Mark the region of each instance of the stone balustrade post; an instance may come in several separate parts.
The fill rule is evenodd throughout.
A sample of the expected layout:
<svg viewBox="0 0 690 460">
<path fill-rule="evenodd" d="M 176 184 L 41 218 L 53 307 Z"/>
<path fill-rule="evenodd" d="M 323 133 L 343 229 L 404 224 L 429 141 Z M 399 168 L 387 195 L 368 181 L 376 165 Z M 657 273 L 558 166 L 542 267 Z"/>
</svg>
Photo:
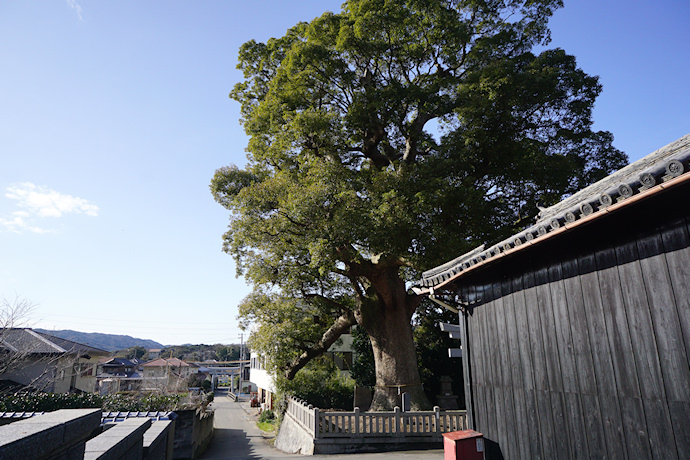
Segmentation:
<svg viewBox="0 0 690 460">
<path fill-rule="evenodd" d="M 404 435 L 402 425 L 403 423 L 401 415 L 401 409 L 399 406 L 395 406 L 394 411 L 394 429 L 395 431 L 394 436 L 396 437 L 400 437 Z"/>
<path fill-rule="evenodd" d="M 313 408 L 314 419 L 313 430 L 314 434 L 314 438 L 317 439 L 321 437 L 320 428 L 320 410 L 317 408 Z"/>
<path fill-rule="evenodd" d="M 360 428 L 360 408 L 355 406 L 354 411 L 354 434 L 353 432 L 354 437 L 361 437 Z"/>
<path fill-rule="evenodd" d="M 434 406 L 433 411 L 434 409 L 435 423 L 435 430 L 436 434 L 441 435 L 441 423 L 440 418 L 441 416 L 440 411 L 440 407 L 438 406 Z"/>
</svg>

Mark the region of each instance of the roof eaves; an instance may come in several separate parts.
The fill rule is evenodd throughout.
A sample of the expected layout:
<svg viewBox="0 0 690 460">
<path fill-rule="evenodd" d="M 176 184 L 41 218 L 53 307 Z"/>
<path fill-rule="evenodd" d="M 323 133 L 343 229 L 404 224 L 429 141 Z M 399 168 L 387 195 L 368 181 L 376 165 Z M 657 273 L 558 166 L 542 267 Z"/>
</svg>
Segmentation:
<svg viewBox="0 0 690 460">
<path fill-rule="evenodd" d="M 669 145 L 626 167 L 549 208 L 542 211 L 540 218 L 534 225 L 492 246 L 487 250 L 482 246 L 451 261 L 423 273 L 419 284 L 424 288 L 438 289 L 490 261 L 492 262 L 608 214 L 642 199 L 690 179 L 690 134 Z"/>
</svg>

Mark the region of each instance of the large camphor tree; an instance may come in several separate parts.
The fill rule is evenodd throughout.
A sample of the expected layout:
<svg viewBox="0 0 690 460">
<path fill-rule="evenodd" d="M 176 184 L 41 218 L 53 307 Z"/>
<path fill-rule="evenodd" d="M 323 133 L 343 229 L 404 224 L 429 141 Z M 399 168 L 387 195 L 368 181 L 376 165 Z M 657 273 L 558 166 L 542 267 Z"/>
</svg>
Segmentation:
<svg viewBox="0 0 690 460">
<path fill-rule="evenodd" d="M 546 206 L 625 165 L 627 157 L 613 147 L 611 133 L 592 131 L 591 110 L 601 88 L 596 77 L 589 76 L 576 66 L 575 58 L 558 49 L 540 51 L 550 40 L 546 21 L 561 4 L 559 0 L 351 0 L 343 4 L 341 13 L 329 13 L 289 29 L 285 36 L 262 43 L 250 41 L 241 46 L 238 65 L 246 78 L 232 90 L 231 97 L 241 103 L 242 122 L 249 137 L 247 165 L 220 168 L 210 184 L 216 200 L 231 211 L 229 231 L 224 235 L 224 250 L 234 257 L 240 273 L 253 285 L 253 292 L 239 305 L 242 320 L 255 323 L 252 346 L 270 358 L 272 367 L 290 379 L 309 361 L 326 350 L 355 323 L 366 331 L 374 348 L 376 384 L 372 409 L 391 409 L 400 390 L 410 393 L 414 408 L 428 407 L 417 368 L 411 321 L 421 299 L 408 289 L 423 271 L 483 243 L 503 237 L 532 222 L 539 203 Z"/>
</svg>

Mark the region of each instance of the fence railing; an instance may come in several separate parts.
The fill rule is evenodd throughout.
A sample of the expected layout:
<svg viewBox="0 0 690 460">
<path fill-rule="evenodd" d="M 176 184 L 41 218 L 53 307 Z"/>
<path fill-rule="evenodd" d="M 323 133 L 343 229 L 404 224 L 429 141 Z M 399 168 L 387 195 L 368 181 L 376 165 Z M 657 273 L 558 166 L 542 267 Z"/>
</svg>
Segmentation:
<svg viewBox="0 0 690 460">
<path fill-rule="evenodd" d="M 287 412 L 299 425 L 316 439 L 325 438 L 358 438 L 381 437 L 398 437 L 441 438 L 442 433 L 467 429 L 466 410 L 441 410 L 438 406 L 432 411 L 403 412 L 397 406 L 393 412 L 360 412 L 359 408 L 355 408 L 353 412 L 325 412 L 302 401 L 290 397 L 288 401 Z"/>
</svg>

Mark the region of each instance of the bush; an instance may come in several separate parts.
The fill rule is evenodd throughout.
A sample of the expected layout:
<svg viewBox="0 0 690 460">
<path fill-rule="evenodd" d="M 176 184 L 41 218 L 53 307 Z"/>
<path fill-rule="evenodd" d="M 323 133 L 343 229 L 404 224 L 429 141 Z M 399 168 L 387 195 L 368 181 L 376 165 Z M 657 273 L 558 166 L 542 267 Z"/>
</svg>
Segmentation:
<svg viewBox="0 0 690 460">
<path fill-rule="evenodd" d="M 119 394 L 105 396 L 102 408 L 107 411 L 139 411 L 144 412 L 167 411 L 177 410 L 181 409 L 182 400 L 187 397 L 187 394 L 174 394 L 170 395 L 150 394 L 135 394 L 133 395 Z"/>
<path fill-rule="evenodd" d="M 258 421 L 261 423 L 267 422 L 273 420 L 276 418 L 275 413 L 271 410 L 263 410 L 259 416 Z"/>
<path fill-rule="evenodd" d="M 66 394 L 33 392 L 35 393 L 18 393 L 0 396 L 0 411 L 9 412 L 48 412 L 60 409 L 89 408 L 98 408 L 103 406 L 104 399 L 101 395 L 85 393 L 81 394 Z"/>
<path fill-rule="evenodd" d="M 313 405 L 322 409 L 353 410 L 354 381 L 350 378 L 343 376 L 333 362 L 324 355 L 310 362 L 310 363 L 297 373 L 294 379 L 290 381 L 281 376 L 275 380 L 279 390 L 284 395 L 291 395 L 304 400 Z"/>
<path fill-rule="evenodd" d="M 163 395 L 153 394 L 117 394 L 103 396 L 89 393 L 75 394 L 47 393 L 36 392 L 34 393 L 18 393 L 0 396 L 0 411 L 9 412 L 48 412 L 60 409 L 87 408 L 100 408 L 105 411 L 119 411 L 123 412 L 138 411 L 146 412 L 153 411 L 167 411 L 179 409 L 186 394 Z"/>
</svg>

